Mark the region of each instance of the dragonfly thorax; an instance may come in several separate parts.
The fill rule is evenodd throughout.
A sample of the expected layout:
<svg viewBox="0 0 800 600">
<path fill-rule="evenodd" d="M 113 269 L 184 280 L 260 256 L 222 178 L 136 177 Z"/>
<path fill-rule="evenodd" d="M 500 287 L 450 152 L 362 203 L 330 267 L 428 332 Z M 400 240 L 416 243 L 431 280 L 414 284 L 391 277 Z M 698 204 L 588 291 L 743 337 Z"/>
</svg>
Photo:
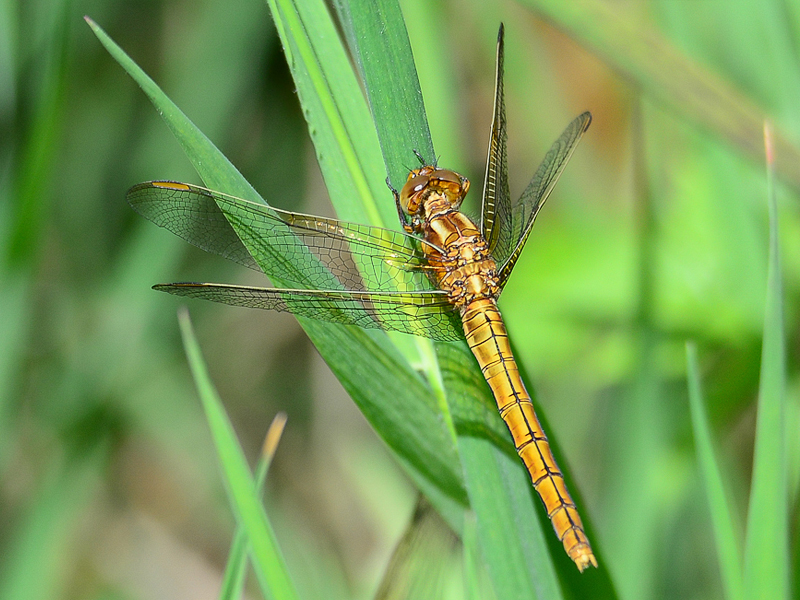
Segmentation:
<svg viewBox="0 0 800 600">
<path fill-rule="evenodd" d="M 470 184 L 468 179 L 451 170 L 441 169 L 434 166 L 427 165 L 409 172 L 407 181 L 400 193 L 400 205 L 405 213 L 412 216 L 422 216 L 418 213 L 423 209 L 426 199 L 432 194 L 439 196 L 453 208 L 457 209 L 460 205 L 468 191 Z"/>
</svg>

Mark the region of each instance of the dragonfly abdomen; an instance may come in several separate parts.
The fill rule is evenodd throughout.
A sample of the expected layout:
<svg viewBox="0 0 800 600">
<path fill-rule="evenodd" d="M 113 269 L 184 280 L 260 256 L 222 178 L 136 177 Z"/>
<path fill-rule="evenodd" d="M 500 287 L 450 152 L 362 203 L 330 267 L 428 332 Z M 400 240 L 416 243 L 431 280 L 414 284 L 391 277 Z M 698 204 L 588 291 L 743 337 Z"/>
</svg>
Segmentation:
<svg viewBox="0 0 800 600">
<path fill-rule="evenodd" d="M 581 571 L 590 565 L 597 565 L 579 515 L 550 449 L 548 440 L 541 427 L 511 351 L 505 326 L 493 298 L 473 300 L 461 310 L 464 331 L 467 341 L 493 393 L 501 416 L 507 425 L 513 439 L 516 450 L 528 470 L 535 489 L 543 501 L 554 528 L 566 551 Z"/>
</svg>

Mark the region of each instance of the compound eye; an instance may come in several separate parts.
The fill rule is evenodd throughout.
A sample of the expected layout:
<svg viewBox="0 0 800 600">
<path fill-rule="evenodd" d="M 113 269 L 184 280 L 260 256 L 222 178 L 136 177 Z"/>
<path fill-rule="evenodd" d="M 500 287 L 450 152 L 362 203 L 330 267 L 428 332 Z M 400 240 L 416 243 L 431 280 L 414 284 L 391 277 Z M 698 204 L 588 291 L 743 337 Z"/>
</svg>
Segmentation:
<svg viewBox="0 0 800 600">
<path fill-rule="evenodd" d="M 430 182 L 431 176 L 426 174 L 420 174 L 408 180 L 403 189 L 404 191 L 408 190 L 409 194 L 420 193 L 428 184 Z"/>
<path fill-rule="evenodd" d="M 446 169 L 436 169 L 430 176 L 431 179 L 435 179 L 444 182 L 448 182 L 457 184 L 460 186 L 462 181 L 462 177 L 453 171 Z"/>
<path fill-rule="evenodd" d="M 415 214 L 419 208 L 419 195 L 430 184 L 430 175 L 426 173 L 424 174 L 418 174 L 410 178 L 403 187 L 400 194 L 400 203 L 403 210 L 408 214 Z"/>
</svg>

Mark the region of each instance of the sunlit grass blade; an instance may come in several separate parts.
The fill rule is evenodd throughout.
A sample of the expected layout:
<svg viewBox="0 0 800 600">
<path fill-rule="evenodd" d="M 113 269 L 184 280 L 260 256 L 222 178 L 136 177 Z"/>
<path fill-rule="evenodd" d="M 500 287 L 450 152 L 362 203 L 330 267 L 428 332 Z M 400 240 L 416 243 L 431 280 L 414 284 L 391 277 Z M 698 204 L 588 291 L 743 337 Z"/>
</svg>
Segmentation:
<svg viewBox="0 0 800 600">
<path fill-rule="evenodd" d="M 411 476 L 429 486 L 435 486 L 447 497 L 461 504 L 466 503 L 461 474 L 457 468 L 455 444 L 441 417 L 441 409 L 431 398 L 431 390 L 417 373 L 413 371 L 384 334 L 333 325 L 307 319 L 298 320 L 332 370 L 369 421 L 386 442 L 412 469 Z M 88 23 L 108 51 L 143 89 L 175 135 L 207 186 L 232 195 L 261 202 L 261 198 L 236 169 L 169 99 L 143 71 L 92 21 L 87 18 Z M 318 19 L 328 13 L 323 2 L 307 2 L 304 8 L 316 10 Z M 319 154 L 326 156 L 340 151 L 334 146 L 317 149 Z M 272 277 L 273 283 L 280 286 L 280 278 Z M 326 57 L 317 55 L 319 61 Z"/>
<path fill-rule="evenodd" d="M 555 0 L 520 0 L 601 57 L 628 79 L 681 114 L 703 127 L 711 130 L 754 160 L 760 162 L 762 156 L 761 131 L 765 113 L 751 100 L 718 75 L 687 57 L 649 23 L 636 17 L 637 12 L 603 0 L 581 0 L 566 2 Z M 778 157 L 778 175 L 800 188 L 800 150 L 779 133 L 775 140 Z"/>
<path fill-rule="evenodd" d="M 789 598 L 789 537 L 785 423 L 785 358 L 783 312 L 783 291 L 778 233 L 778 219 L 774 185 L 774 153 L 769 125 L 764 124 L 764 133 L 767 161 L 767 183 L 769 215 L 769 250 L 767 287 L 753 469 L 747 524 L 744 561 L 744 586 L 746 598 L 780 600 Z"/>
<path fill-rule="evenodd" d="M 179 312 L 179 323 L 187 357 L 212 435 L 224 476 L 225 485 L 238 523 L 245 530 L 252 554 L 254 570 L 265 597 L 277 600 L 297 600 L 299 597 L 292 583 L 275 536 L 261 502 L 243 452 L 237 441 L 236 435 L 206 370 L 199 346 L 195 338 L 187 310 L 183 309 Z"/>
<path fill-rule="evenodd" d="M 687 343 L 687 374 L 692 422 L 697 459 L 711 515 L 719 564 L 725 595 L 728 600 L 744 600 L 740 547 L 735 531 L 732 515 L 725 492 L 721 473 L 714 452 L 701 386 L 696 347 L 693 343 Z"/>
<path fill-rule="evenodd" d="M 289 0 L 267 0 L 289 64 L 329 194 L 340 218 L 390 227 L 396 222 L 396 215 L 391 202 L 378 202 L 377 199 L 390 200 L 389 191 L 385 185 L 379 145 L 367 104 L 338 33 L 323 2 L 293 2 Z"/>
<path fill-rule="evenodd" d="M 247 532 L 241 525 L 237 525 L 229 554 L 219 597 L 223 600 L 236 600 L 242 597 L 244 585 L 247 561 L 248 539 Z M 256 468 L 255 477 L 255 490 L 258 497 L 262 496 L 267 473 L 281 437 L 288 417 L 282 412 L 276 415 L 269 427 Z"/>
</svg>

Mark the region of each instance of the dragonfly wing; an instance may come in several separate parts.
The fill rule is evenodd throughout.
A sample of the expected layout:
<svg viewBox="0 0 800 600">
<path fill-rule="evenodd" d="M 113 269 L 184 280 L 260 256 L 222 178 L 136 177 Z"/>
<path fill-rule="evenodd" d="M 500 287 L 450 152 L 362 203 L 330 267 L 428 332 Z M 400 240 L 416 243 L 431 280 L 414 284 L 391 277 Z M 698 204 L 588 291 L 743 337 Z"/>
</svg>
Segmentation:
<svg viewBox="0 0 800 600">
<path fill-rule="evenodd" d="M 127 192 L 127 200 L 136 212 L 158 225 L 167 229 L 192 244 L 206 251 L 218 254 L 254 270 L 261 270 L 214 200 L 213 195 L 202 192 L 199 188 L 185 184 L 173 182 L 145 182 L 134 186 Z"/>
<path fill-rule="evenodd" d="M 393 292 L 375 293 L 355 291 L 327 290 L 290 290 L 203 283 L 173 283 L 155 285 L 154 289 L 176 295 L 204 299 L 236 306 L 290 312 L 296 315 L 335 323 L 397 331 L 431 338 L 440 341 L 455 341 L 463 339 L 460 317 L 444 292 L 439 291 L 421 292 Z"/>
<path fill-rule="evenodd" d="M 156 181 L 135 185 L 128 193 L 128 201 L 135 210 L 158 225 L 166 228 L 194 245 L 265 273 L 291 285 L 312 288 L 336 288 L 365 291 L 408 290 L 431 288 L 426 272 L 426 262 L 415 238 L 396 231 L 281 210 L 189 184 Z"/>
<path fill-rule="evenodd" d="M 507 170 L 507 131 L 505 110 L 503 81 L 504 73 L 504 28 L 502 23 L 498 33 L 496 63 L 496 75 L 493 117 L 485 175 L 481 214 L 481 230 L 491 252 L 496 256 L 495 248 L 506 248 L 510 246 L 511 226 L 511 209 Z"/>
<path fill-rule="evenodd" d="M 511 208 L 509 236 L 503 236 L 493 252 L 493 256 L 498 264 L 498 279 L 501 287 L 505 284 L 527 240 L 537 214 L 552 191 L 581 138 L 591 123 L 591 114 L 587 111 L 573 120 L 550 148 L 533 178 L 517 202 Z"/>
</svg>

